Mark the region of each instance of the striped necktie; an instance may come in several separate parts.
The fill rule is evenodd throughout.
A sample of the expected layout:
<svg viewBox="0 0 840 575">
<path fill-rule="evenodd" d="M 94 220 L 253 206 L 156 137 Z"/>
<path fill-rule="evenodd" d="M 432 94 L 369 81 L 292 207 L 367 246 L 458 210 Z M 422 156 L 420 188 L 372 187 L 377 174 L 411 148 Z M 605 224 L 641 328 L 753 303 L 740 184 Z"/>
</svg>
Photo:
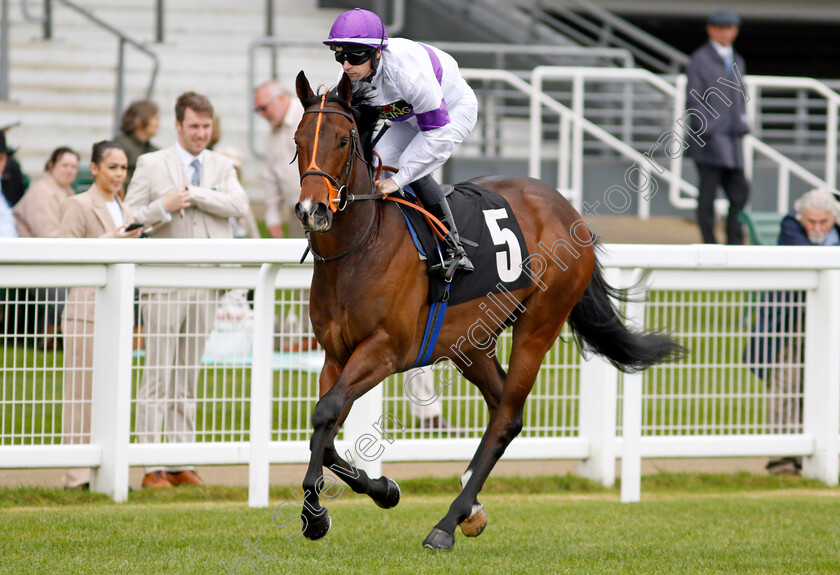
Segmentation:
<svg viewBox="0 0 840 575">
<path fill-rule="evenodd" d="M 193 168 L 193 172 L 191 180 L 192 185 L 196 185 L 196 186 L 200 185 L 201 179 L 201 165 L 200 161 L 196 157 L 191 163 L 191 167 Z"/>
</svg>

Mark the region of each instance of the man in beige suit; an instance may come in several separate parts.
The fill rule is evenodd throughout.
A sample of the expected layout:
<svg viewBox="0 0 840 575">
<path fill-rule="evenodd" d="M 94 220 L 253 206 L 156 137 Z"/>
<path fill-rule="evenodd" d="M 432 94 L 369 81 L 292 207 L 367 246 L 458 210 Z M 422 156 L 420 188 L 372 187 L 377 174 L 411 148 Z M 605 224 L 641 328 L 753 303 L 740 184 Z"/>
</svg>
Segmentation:
<svg viewBox="0 0 840 575">
<path fill-rule="evenodd" d="M 155 225 L 154 237 L 177 238 L 233 238 L 230 219 L 245 216 L 249 207 L 248 199 L 237 178 L 233 163 L 230 159 L 206 149 L 212 133 L 213 106 L 205 96 L 188 91 L 179 97 L 175 105 L 177 141 L 174 146 L 140 156 L 125 199 L 139 222 Z M 141 443 L 161 442 L 164 428 L 168 442 L 193 442 L 195 438 L 196 385 L 205 342 L 211 330 L 217 294 L 214 289 L 141 289 L 141 308 L 148 338 L 146 361 L 142 382 L 137 394 L 136 432 Z M 202 484 L 191 466 L 146 468 L 143 488 L 158 488 L 182 484 Z"/>
</svg>

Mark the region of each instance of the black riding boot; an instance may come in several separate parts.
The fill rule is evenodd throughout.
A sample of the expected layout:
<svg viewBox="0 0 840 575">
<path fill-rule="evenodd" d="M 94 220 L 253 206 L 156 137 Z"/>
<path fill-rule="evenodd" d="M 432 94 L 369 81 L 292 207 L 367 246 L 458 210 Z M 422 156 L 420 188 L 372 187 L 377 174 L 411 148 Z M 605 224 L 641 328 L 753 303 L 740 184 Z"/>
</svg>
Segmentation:
<svg viewBox="0 0 840 575">
<path fill-rule="evenodd" d="M 461 243 L 459 234 L 447 200 L 438 184 L 431 176 L 427 175 L 411 184 L 413 190 L 419 197 L 428 211 L 437 218 L 448 228 L 449 232 L 446 237 L 444 260 L 443 265 L 437 264 L 430 267 L 429 271 L 446 274 L 453 262 L 455 263 L 455 271 L 461 271 L 465 273 L 473 272 L 475 268 L 466 253 Z"/>
</svg>

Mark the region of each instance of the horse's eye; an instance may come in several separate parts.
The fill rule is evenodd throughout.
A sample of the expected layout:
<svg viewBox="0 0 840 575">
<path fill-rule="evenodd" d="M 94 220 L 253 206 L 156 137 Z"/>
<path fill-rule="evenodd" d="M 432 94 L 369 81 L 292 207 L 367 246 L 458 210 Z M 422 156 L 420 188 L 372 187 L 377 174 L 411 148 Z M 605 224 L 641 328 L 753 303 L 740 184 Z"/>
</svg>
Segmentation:
<svg viewBox="0 0 840 575">
<path fill-rule="evenodd" d="M 343 137 L 340 142 L 340 147 L 342 148 L 347 146 L 349 142 L 349 138 L 347 137 Z"/>
</svg>

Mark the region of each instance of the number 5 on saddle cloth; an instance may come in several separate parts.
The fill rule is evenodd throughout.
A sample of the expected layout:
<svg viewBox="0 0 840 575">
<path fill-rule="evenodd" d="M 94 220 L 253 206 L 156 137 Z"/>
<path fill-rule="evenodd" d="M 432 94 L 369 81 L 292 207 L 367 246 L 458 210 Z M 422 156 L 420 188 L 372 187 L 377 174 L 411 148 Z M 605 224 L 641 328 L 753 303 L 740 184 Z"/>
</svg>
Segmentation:
<svg viewBox="0 0 840 575">
<path fill-rule="evenodd" d="M 447 305 L 456 305 L 491 294 L 528 287 L 531 283 L 527 247 L 520 227 L 507 200 L 500 195 L 472 183 L 464 182 L 455 185 L 453 190 L 450 186 L 443 187 L 461 236 L 461 240 L 467 254 L 475 266 L 475 271 L 468 275 L 456 274 L 450 286 L 438 274 L 430 275 L 429 303 L 449 300 Z M 426 259 L 429 267 L 441 259 L 441 247 L 423 215 L 415 209 L 398 204 L 402 211 L 420 257 Z M 412 192 L 407 199 L 414 200 Z"/>
</svg>

